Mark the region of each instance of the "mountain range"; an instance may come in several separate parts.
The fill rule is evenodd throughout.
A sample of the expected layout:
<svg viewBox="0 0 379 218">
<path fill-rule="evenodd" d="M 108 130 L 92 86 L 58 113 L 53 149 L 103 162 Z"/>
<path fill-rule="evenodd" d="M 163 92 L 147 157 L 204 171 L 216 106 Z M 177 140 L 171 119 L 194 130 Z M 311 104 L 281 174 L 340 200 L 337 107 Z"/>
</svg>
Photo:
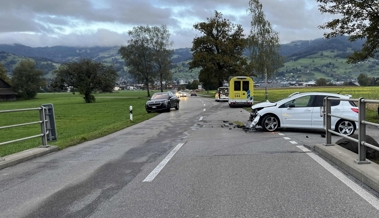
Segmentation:
<svg viewBox="0 0 379 218">
<path fill-rule="evenodd" d="M 379 63 L 376 59 L 371 59 L 363 63 L 353 64 L 346 64 L 346 57 L 355 50 L 360 50 L 364 41 L 360 41 L 350 42 L 346 36 L 340 36 L 330 39 L 300 40 L 281 45 L 280 54 L 285 57 L 285 62 L 284 66 L 278 70 L 277 79 L 308 80 L 314 80 L 322 77 L 327 79 L 342 80 L 347 80 L 356 78 L 361 73 L 365 73 L 371 76 L 379 76 Z M 130 80 L 132 79 L 125 69 L 125 65 L 124 61 L 118 53 L 119 47 L 71 47 L 65 46 L 39 47 L 35 48 L 19 44 L 8 45 L 4 44 L 0 44 L 0 63 L 7 69 L 9 76 L 17 63 L 21 60 L 27 58 L 33 59 L 36 63 L 36 68 L 44 71 L 46 78 L 54 77 L 52 73 L 61 63 L 73 61 L 83 58 L 89 58 L 107 64 L 113 65 L 119 76 L 124 80 Z M 174 68 L 172 69 L 174 80 L 187 80 L 198 79 L 198 70 L 188 70 L 188 63 L 192 58 L 190 48 L 180 48 L 174 50 L 172 58 Z"/>
</svg>

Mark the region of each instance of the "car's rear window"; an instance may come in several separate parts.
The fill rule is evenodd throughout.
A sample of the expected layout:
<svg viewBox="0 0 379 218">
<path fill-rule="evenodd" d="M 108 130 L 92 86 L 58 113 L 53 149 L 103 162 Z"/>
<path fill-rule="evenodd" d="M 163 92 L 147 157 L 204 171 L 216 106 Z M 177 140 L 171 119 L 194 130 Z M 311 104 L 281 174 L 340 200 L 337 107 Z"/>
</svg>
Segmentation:
<svg viewBox="0 0 379 218">
<path fill-rule="evenodd" d="M 313 106 L 316 107 L 323 106 L 324 97 L 325 98 L 328 96 L 320 95 L 316 97 L 315 101 Z M 340 104 L 340 100 L 331 100 L 331 106 L 336 106 Z M 335 97 L 331 96 L 333 97 L 331 98 L 337 98 Z"/>
<path fill-rule="evenodd" d="M 354 107 L 357 107 L 356 103 L 353 101 L 349 101 L 350 105 Z"/>
</svg>

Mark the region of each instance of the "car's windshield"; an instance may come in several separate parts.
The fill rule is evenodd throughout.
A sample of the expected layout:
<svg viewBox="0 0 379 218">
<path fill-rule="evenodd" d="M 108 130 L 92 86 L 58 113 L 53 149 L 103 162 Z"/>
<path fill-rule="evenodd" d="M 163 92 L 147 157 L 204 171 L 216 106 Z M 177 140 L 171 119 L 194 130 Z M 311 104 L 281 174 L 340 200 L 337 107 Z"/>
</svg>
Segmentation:
<svg viewBox="0 0 379 218">
<path fill-rule="evenodd" d="M 168 94 L 164 93 L 157 93 L 153 95 L 151 99 L 168 99 Z"/>
</svg>

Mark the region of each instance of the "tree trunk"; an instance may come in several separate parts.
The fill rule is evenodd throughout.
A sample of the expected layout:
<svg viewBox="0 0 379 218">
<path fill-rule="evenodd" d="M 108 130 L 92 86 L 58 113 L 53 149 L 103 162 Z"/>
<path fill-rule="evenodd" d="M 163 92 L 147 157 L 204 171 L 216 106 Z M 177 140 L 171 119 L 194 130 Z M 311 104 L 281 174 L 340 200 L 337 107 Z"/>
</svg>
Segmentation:
<svg viewBox="0 0 379 218">
<path fill-rule="evenodd" d="M 151 97 L 150 94 L 149 85 L 148 78 L 145 83 L 147 91 L 147 97 L 151 98 L 149 97 Z"/>
</svg>

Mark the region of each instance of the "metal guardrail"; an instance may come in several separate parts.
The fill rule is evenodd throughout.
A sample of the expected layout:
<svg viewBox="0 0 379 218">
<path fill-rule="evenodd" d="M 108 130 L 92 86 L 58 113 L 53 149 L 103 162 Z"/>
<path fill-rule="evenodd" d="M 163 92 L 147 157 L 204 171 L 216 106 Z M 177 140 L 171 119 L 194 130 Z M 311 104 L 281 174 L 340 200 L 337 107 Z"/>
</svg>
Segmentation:
<svg viewBox="0 0 379 218">
<path fill-rule="evenodd" d="M 36 121 L 5 126 L 0 126 L 0 130 L 4 129 L 13 128 L 30 125 L 36 124 L 40 124 L 41 132 L 40 134 L 39 134 L 17 139 L 4 142 L 0 142 L 0 146 L 3 145 L 30 139 L 41 137 L 42 142 L 42 146 L 39 147 L 49 147 L 47 144 L 47 140 L 51 141 L 56 139 L 56 134 L 55 121 L 53 107 L 50 103 L 45 105 L 40 106 L 42 107 L 34 108 L 19 109 L 9 110 L 0 110 L 0 114 L 5 113 L 13 113 L 18 112 L 33 111 L 38 110 L 39 112 L 39 121 Z"/>
<path fill-rule="evenodd" d="M 325 127 L 326 133 L 326 145 L 331 145 L 331 138 L 332 134 L 334 134 L 358 143 L 358 158 L 355 163 L 362 164 L 366 164 L 371 162 L 366 160 L 366 146 L 373 149 L 379 152 L 379 148 L 371 144 L 366 142 L 366 125 L 370 125 L 379 127 L 379 124 L 370 122 L 366 120 L 366 103 L 379 103 L 379 100 L 367 100 L 363 98 L 355 99 L 345 99 L 329 97 L 324 98 L 324 106 L 323 110 Z M 331 100 L 346 101 L 351 101 L 358 102 L 358 120 L 354 120 L 352 119 L 331 114 Z M 331 117 L 335 117 L 351 121 L 358 123 L 358 139 L 353 138 L 349 136 L 341 134 L 331 129 Z M 379 108 L 378 111 L 379 114 Z"/>
</svg>

